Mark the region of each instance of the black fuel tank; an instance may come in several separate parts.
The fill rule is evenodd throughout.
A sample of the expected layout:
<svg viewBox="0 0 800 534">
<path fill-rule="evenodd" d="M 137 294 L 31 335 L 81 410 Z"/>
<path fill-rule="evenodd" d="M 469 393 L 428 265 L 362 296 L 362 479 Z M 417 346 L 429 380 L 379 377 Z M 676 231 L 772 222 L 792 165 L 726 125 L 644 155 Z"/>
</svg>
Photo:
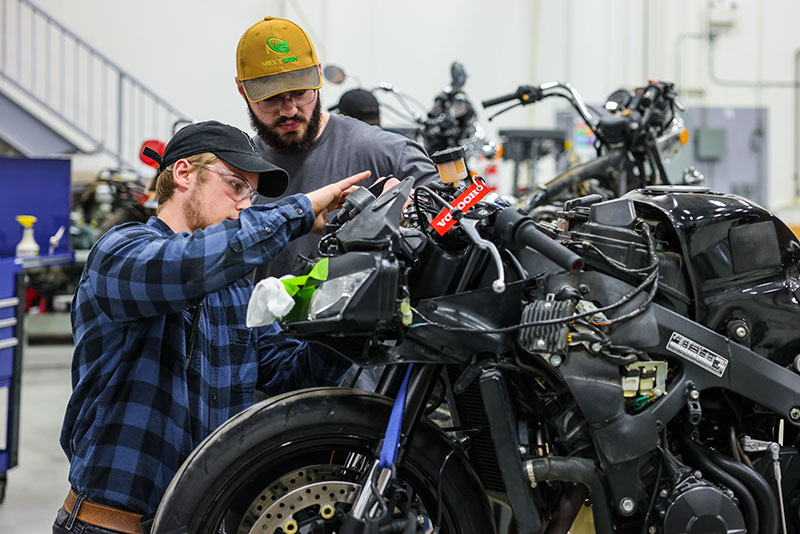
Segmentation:
<svg viewBox="0 0 800 534">
<path fill-rule="evenodd" d="M 623 197 L 633 201 L 638 214 L 646 219 L 658 220 L 672 227 L 680 245 L 694 297 L 694 320 L 735 340 L 776 361 L 787 364 L 800 350 L 800 243 L 788 227 L 769 211 L 746 199 L 735 195 L 713 193 L 704 188 L 680 186 L 653 186 L 630 192 Z"/>
</svg>

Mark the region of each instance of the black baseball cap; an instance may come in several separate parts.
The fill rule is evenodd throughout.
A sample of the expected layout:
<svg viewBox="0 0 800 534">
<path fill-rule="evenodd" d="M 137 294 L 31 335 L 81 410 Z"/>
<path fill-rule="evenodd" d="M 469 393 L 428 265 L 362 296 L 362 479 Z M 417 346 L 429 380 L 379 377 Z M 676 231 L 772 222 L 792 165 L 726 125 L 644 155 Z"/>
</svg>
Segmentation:
<svg viewBox="0 0 800 534">
<path fill-rule="evenodd" d="M 161 157 L 153 150 L 145 148 L 143 154 L 159 163 L 158 174 L 180 159 L 207 152 L 212 153 L 227 163 L 244 171 L 259 173 L 258 193 L 264 196 L 275 197 L 282 195 L 288 186 L 288 172 L 262 159 L 251 137 L 241 129 L 216 121 L 206 121 L 188 125 L 177 132 L 168 143 Z"/>
<path fill-rule="evenodd" d="M 339 110 L 341 114 L 353 117 L 372 124 L 376 124 L 379 119 L 379 104 L 377 99 L 370 91 L 362 89 L 352 89 L 342 94 L 338 103 L 334 108 Z"/>
</svg>

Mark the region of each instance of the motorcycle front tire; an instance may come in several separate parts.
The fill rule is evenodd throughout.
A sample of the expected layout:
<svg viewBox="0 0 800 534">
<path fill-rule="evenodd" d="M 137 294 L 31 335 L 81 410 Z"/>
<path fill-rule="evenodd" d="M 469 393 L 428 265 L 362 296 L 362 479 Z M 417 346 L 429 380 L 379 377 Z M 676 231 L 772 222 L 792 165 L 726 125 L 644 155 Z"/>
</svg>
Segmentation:
<svg viewBox="0 0 800 534">
<path fill-rule="evenodd" d="M 393 401 L 374 393 L 344 388 L 315 388 L 287 393 L 263 401 L 232 418 L 217 429 L 187 458 L 170 484 L 156 514 L 151 533 L 156 534 L 215 534 L 238 498 L 246 502 L 259 492 L 253 490 L 268 484 L 282 474 L 310 463 L 309 458 L 333 456 L 333 451 L 340 453 L 352 452 L 374 458 L 374 449 L 385 431 Z M 447 462 L 442 479 L 442 534 L 489 534 L 495 532 L 491 511 L 483 487 L 462 453 L 454 453 Z M 397 470 L 398 479 L 408 483 L 419 496 L 433 521 L 438 510 L 436 500 L 440 471 L 445 458 L 452 450 L 452 441 L 428 420 L 417 426 Z"/>
</svg>

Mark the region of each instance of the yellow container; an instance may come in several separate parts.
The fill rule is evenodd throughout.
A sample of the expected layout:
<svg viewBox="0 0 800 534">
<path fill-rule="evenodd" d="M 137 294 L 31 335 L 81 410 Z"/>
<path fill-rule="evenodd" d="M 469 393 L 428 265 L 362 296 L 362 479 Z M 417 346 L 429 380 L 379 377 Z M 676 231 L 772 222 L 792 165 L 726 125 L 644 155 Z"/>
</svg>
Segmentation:
<svg viewBox="0 0 800 534">
<path fill-rule="evenodd" d="M 431 157 L 436 166 L 443 183 L 455 183 L 467 177 L 468 174 L 464 157 L 464 151 L 463 147 L 454 147 L 435 152 Z"/>
<path fill-rule="evenodd" d="M 34 238 L 33 225 L 37 220 L 36 216 L 26 215 L 19 215 L 15 218 L 23 227 L 23 236 L 21 240 L 17 245 L 15 253 L 17 257 L 31 257 L 39 255 L 39 247 Z"/>
</svg>

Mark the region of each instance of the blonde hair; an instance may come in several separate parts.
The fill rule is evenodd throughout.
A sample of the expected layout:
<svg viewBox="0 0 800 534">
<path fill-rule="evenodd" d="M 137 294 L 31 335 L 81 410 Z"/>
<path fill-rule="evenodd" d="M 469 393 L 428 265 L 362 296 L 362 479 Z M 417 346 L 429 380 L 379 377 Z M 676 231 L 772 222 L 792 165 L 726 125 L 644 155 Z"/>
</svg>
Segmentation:
<svg viewBox="0 0 800 534">
<path fill-rule="evenodd" d="M 155 191 L 158 204 L 158 212 L 164 203 L 172 197 L 175 189 L 175 184 L 172 171 L 171 166 L 159 174 L 156 180 Z M 186 160 L 193 164 L 201 165 L 213 163 L 219 159 L 214 153 L 202 153 L 187 157 Z M 201 171 L 198 175 L 198 180 L 202 183 L 205 179 L 205 174 Z"/>
</svg>

